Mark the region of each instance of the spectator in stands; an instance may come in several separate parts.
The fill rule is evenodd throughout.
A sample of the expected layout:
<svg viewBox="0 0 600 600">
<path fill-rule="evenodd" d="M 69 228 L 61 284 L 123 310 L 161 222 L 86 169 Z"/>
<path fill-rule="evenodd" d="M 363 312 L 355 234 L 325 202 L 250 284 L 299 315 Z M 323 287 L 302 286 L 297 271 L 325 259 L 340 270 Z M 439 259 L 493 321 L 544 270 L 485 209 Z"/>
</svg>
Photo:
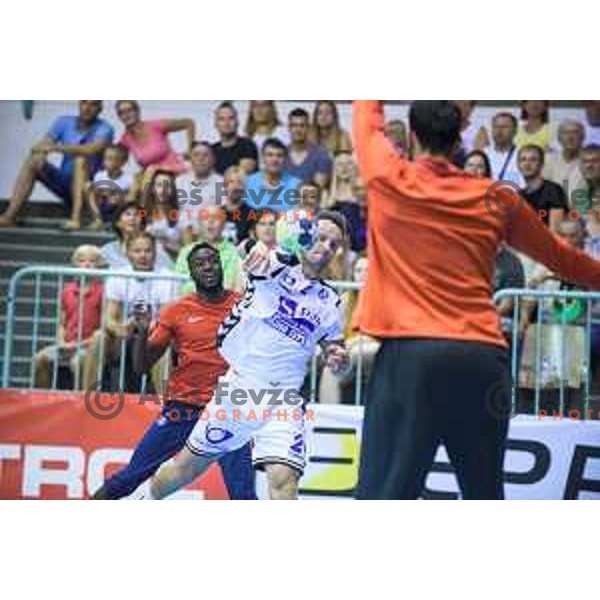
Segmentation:
<svg viewBox="0 0 600 600">
<path fill-rule="evenodd" d="M 350 356 L 350 368 L 343 377 L 333 375 L 329 368 L 325 367 L 322 372 L 319 390 L 319 403 L 324 404 L 340 404 L 343 399 L 343 392 L 356 377 L 357 373 L 359 355 L 362 355 L 361 380 L 360 385 L 364 387 L 375 355 L 381 343 L 368 336 L 353 331 L 351 325 L 352 316 L 357 306 L 359 294 L 358 290 L 342 292 L 341 296 L 345 319 L 345 326 L 344 337 Z M 363 284 L 366 278 L 368 263 L 366 257 L 359 257 L 356 261 L 353 268 L 353 281 L 358 284 Z"/>
<path fill-rule="evenodd" d="M 357 177 L 354 181 L 352 188 L 352 199 L 337 202 L 332 206 L 332 210 L 338 211 L 345 217 L 349 236 L 349 246 L 352 251 L 356 253 L 362 252 L 366 249 L 367 235 L 367 195 L 365 186 L 361 178 Z"/>
<path fill-rule="evenodd" d="M 241 259 L 235 245 L 223 235 L 225 224 L 223 217 L 223 208 L 214 206 L 205 209 L 207 218 L 203 222 L 204 226 L 201 241 L 209 243 L 218 249 L 222 263 L 225 289 L 241 291 L 242 287 L 241 270 Z M 187 258 L 195 243 L 195 241 L 184 246 L 180 251 L 176 261 L 175 272 L 189 277 L 189 266 Z M 194 282 L 190 280 L 181 285 L 181 293 L 186 294 L 195 291 Z"/>
<path fill-rule="evenodd" d="M 473 113 L 476 106 L 476 101 L 468 100 L 456 100 L 455 102 L 461 113 L 462 122 L 461 127 L 461 145 L 463 152 L 463 156 L 469 153 L 473 150 L 485 148 L 489 142 L 487 131 L 482 125 L 478 125 L 472 118 Z"/>
<path fill-rule="evenodd" d="M 107 147 L 104 152 L 103 163 L 103 169 L 97 172 L 93 179 L 93 183 L 88 183 L 88 189 L 85 195 L 88 202 L 88 208 L 93 216 L 93 220 L 89 228 L 93 230 L 102 230 L 106 222 L 111 222 L 114 213 L 118 205 L 133 200 L 130 193 L 133 188 L 133 179 L 131 175 L 123 170 L 128 160 L 128 152 L 125 147 L 117 144 Z M 78 206 L 74 208 L 74 223 L 80 225 L 82 203 L 80 197 Z"/>
<path fill-rule="evenodd" d="M 176 298 L 179 285 L 177 281 L 168 278 L 169 272 L 156 267 L 156 240 L 147 232 L 138 231 L 127 238 L 126 247 L 129 267 L 126 271 L 139 273 L 140 277 L 135 278 L 118 276 L 112 277 L 107 281 L 106 290 L 107 305 L 104 331 L 96 333 L 93 337 L 93 351 L 88 354 L 89 359 L 86 365 L 87 380 L 95 381 L 101 348 L 104 348 L 104 360 L 108 368 L 103 379 L 111 390 L 118 389 L 120 369 L 120 355 L 125 350 L 124 390 L 128 392 L 139 392 L 141 388 L 141 377 L 135 373 L 132 365 L 130 341 L 131 325 L 129 318 L 135 305 L 142 302 L 149 307 L 153 320 L 157 318 L 161 308 Z M 164 274 L 166 278 L 143 278 L 144 274 Z"/>
<path fill-rule="evenodd" d="M 266 141 L 273 138 L 277 139 L 286 147 L 289 143 L 289 134 L 287 130 L 281 123 L 278 116 L 276 104 L 274 100 L 250 100 L 249 109 L 245 130 L 246 136 L 252 140 L 258 149 L 262 149 Z"/>
<path fill-rule="evenodd" d="M 341 126 L 337 107 L 334 101 L 328 100 L 321 100 L 316 103 L 313 114 L 312 131 L 312 141 L 318 145 L 324 147 L 329 153 L 333 159 L 341 152 L 352 152 L 352 145 L 350 136 Z"/>
<path fill-rule="evenodd" d="M 257 241 L 264 243 L 270 249 L 275 249 L 277 245 L 276 232 L 276 225 L 277 221 L 275 213 L 267 209 L 256 212 L 256 220 L 251 220 L 250 236 L 238 246 L 238 251 L 242 259 L 245 258 Z"/>
<path fill-rule="evenodd" d="M 559 389 L 562 379 L 565 389 L 565 412 L 574 408 L 581 408 L 574 405 L 581 402 L 581 394 L 575 393 L 581 386 L 585 351 L 585 330 L 586 304 L 578 300 L 564 300 L 554 299 L 540 300 L 541 304 L 538 312 L 538 301 L 532 298 L 523 298 L 521 304 L 519 334 L 524 337 L 522 367 L 520 378 L 521 387 L 531 391 L 523 394 L 521 405 L 523 411 L 528 412 L 533 405 L 533 389 L 539 384 L 541 391 L 541 408 L 548 411 L 555 410 L 559 407 Z M 561 290 L 570 291 L 581 289 L 570 283 L 562 280 L 545 266 L 538 263 L 527 283 L 527 288 L 551 292 Z M 586 230 L 583 221 L 564 217 L 556 223 L 556 232 L 566 243 L 582 250 L 585 249 Z M 535 323 L 542 331 L 528 328 Z M 560 328 L 561 334 L 556 334 Z"/>
<path fill-rule="evenodd" d="M 486 153 L 489 159 L 492 173 L 492 177 L 496 179 L 510 181 L 522 188 L 525 182 L 518 168 L 518 163 L 517 159 L 518 151 L 514 140 L 518 129 L 518 122 L 515 116 L 508 112 L 500 112 L 495 115 L 492 120 L 492 141 L 486 149 Z"/>
<path fill-rule="evenodd" d="M 525 186 L 523 190 L 523 194 L 528 203 L 534 208 L 545 223 L 549 223 L 550 212 L 554 209 L 568 211 L 568 206 L 563 187 L 553 182 L 545 180 L 542 174 L 544 165 L 544 152 L 541 147 L 534 145 L 523 145 L 518 152 L 518 163 L 519 169 L 525 181 Z"/>
<path fill-rule="evenodd" d="M 196 135 L 194 120 L 188 118 L 182 119 L 167 119 L 147 121 L 142 120 L 140 106 L 137 101 L 129 100 L 121 100 L 116 103 L 116 111 L 118 116 L 125 128 L 125 132 L 121 138 L 120 142 L 133 156 L 143 171 L 137 179 L 138 188 L 143 191 L 151 180 L 155 171 L 159 170 L 172 173 L 177 175 L 186 172 L 189 168 L 183 158 L 175 152 L 170 143 L 168 137 L 170 133 L 185 131 L 188 151 L 190 151 Z"/>
<path fill-rule="evenodd" d="M 220 140 L 212 145 L 215 156 L 215 171 L 222 176 L 232 166 L 240 167 L 248 174 L 255 172 L 258 165 L 258 152 L 256 144 L 250 139 L 238 135 L 239 120 L 237 110 L 231 102 L 225 101 L 220 104 L 215 112 L 215 127 L 219 135 Z"/>
<path fill-rule="evenodd" d="M 262 146 L 262 170 L 249 176 L 246 181 L 246 203 L 251 208 L 269 208 L 275 211 L 297 208 L 300 202 L 298 190 L 302 181 L 288 173 L 285 168 L 288 152 L 286 147 L 278 138 L 268 138 Z"/>
<path fill-rule="evenodd" d="M 119 204 L 113 215 L 112 222 L 112 226 L 117 238 L 117 239 L 104 245 L 101 249 L 105 262 L 111 270 L 120 270 L 130 268 L 130 263 L 127 254 L 127 242 L 129 238 L 144 230 L 146 225 L 146 219 L 145 217 L 148 213 L 139 202 Z M 172 262 L 161 245 L 157 250 L 156 264 L 158 269 L 168 269 L 172 267 Z"/>
<path fill-rule="evenodd" d="M 591 197 L 591 208 L 593 212 L 586 220 L 586 252 L 597 260 L 600 260 L 600 185 L 594 191 Z"/>
<path fill-rule="evenodd" d="M 561 123 L 558 129 L 558 142 L 562 149 L 560 152 L 548 153 L 545 162 L 544 177 L 562 186 L 570 206 L 571 206 L 571 196 L 574 190 L 582 188 L 585 184 L 581 170 L 581 152 L 585 131 L 583 126 L 579 121 L 567 120 Z"/>
<path fill-rule="evenodd" d="M 331 177 L 332 161 L 328 153 L 324 148 L 309 141 L 310 116 L 303 108 L 296 108 L 289 113 L 288 124 L 291 142 L 288 148 L 288 155 L 286 163 L 286 170 L 293 176 L 299 179 L 304 183 L 315 183 L 321 187 L 328 187 Z"/>
<path fill-rule="evenodd" d="M 491 178 L 491 168 L 489 160 L 485 152 L 478 150 L 474 150 L 465 156 L 465 160 L 464 171 L 478 178 Z"/>
<path fill-rule="evenodd" d="M 191 171 L 180 176 L 177 180 L 177 194 L 180 211 L 180 219 L 178 227 L 186 244 L 198 237 L 200 231 L 202 210 L 212 206 L 221 206 L 223 201 L 224 182 L 223 177 L 214 171 L 214 165 L 215 159 L 213 149 L 210 143 L 203 141 L 193 142 L 190 157 L 191 161 Z"/>
<path fill-rule="evenodd" d="M 61 387 L 61 374 L 59 369 L 67 367 L 73 375 L 73 382 L 77 381 L 76 373 L 79 369 L 79 389 L 88 389 L 94 380 L 86 380 L 82 371 L 94 332 L 100 327 L 102 315 L 103 295 L 103 285 L 101 280 L 89 277 L 83 281 L 80 277 L 65 284 L 61 292 L 59 326 L 57 334 L 57 344 L 46 347 L 36 354 L 34 359 L 35 379 L 35 387 L 46 389 L 53 387 L 53 379 L 54 367 L 57 371 L 57 387 Z M 83 269 L 97 269 L 103 266 L 103 258 L 99 249 L 91 245 L 82 245 L 75 250 L 71 258 L 72 267 Z"/>
<path fill-rule="evenodd" d="M 246 172 L 241 166 L 232 166 L 226 171 L 224 179 L 225 195 L 222 208 L 226 214 L 225 225 L 223 236 L 232 242 L 236 246 L 244 240 L 248 238 L 252 222 L 249 218 L 252 210 L 247 205 L 245 199 L 245 188 Z"/>
<path fill-rule="evenodd" d="M 175 178 L 170 172 L 156 171 L 153 176 L 145 206 L 148 218 L 145 230 L 153 236 L 157 242 L 157 248 L 162 248 L 170 257 L 175 258 L 181 246 L 183 230 L 180 225 L 185 210 L 179 211 Z"/>
<path fill-rule="evenodd" d="M 354 197 L 353 186 L 358 174 L 355 160 L 350 152 L 341 152 L 335 157 L 334 162 L 332 181 L 328 193 L 324 194 L 322 201 L 323 207 L 327 209 L 339 202 L 352 201 Z"/>
<path fill-rule="evenodd" d="M 573 199 L 573 203 L 577 209 L 583 211 L 589 209 L 592 203 L 591 199 L 594 195 L 597 189 L 600 188 L 600 145 L 591 144 L 583 149 L 581 155 L 581 172 L 585 183 L 577 190 Z"/>
<path fill-rule="evenodd" d="M 300 188 L 301 208 L 311 211 L 315 217 L 321 209 L 321 197 L 322 191 L 320 187 L 313 183 L 305 183 Z"/>
<path fill-rule="evenodd" d="M 73 200 L 83 195 L 85 182 L 95 175 L 101 165 L 103 151 L 113 140 L 114 131 L 110 125 L 99 117 L 102 110 L 102 102 L 98 100 L 81 100 L 79 104 L 79 116 L 62 116 L 56 120 L 44 138 L 32 147 L 30 154 L 21 168 L 14 185 L 7 210 L 0 217 L 0 227 L 10 227 L 15 225 L 17 217 L 23 205 L 30 197 L 35 183 L 39 182 L 64 201 L 65 205 L 71 210 L 74 206 Z M 48 154 L 62 154 L 61 166 L 57 167 L 47 160 Z M 76 228 L 76 223 L 71 214 L 71 220 L 64 225 L 67 230 Z"/>
<path fill-rule="evenodd" d="M 594 144 L 600 146 L 600 100 L 590 100 L 585 102 L 586 124 L 585 128 L 586 130 L 586 135 L 584 145 L 586 146 Z"/>
<path fill-rule="evenodd" d="M 523 265 L 518 256 L 505 245 L 500 246 L 496 259 L 494 279 L 494 293 L 498 292 L 505 289 L 519 289 L 525 287 L 525 275 Z M 501 320 L 503 332 L 509 341 L 511 340 L 513 331 L 513 320 L 514 298 L 506 296 L 496 304 L 497 308 Z"/>
<path fill-rule="evenodd" d="M 521 101 L 521 122 L 515 139 L 515 143 L 519 149 L 527 145 L 535 145 L 541 148 L 544 153 L 551 149 L 555 136 L 555 131 L 549 121 L 549 116 L 550 102 L 543 100 Z"/>
<path fill-rule="evenodd" d="M 408 147 L 408 138 L 406 124 L 400 118 L 386 122 L 384 130 L 387 136 L 393 144 L 396 149 L 402 154 L 406 154 Z"/>
</svg>

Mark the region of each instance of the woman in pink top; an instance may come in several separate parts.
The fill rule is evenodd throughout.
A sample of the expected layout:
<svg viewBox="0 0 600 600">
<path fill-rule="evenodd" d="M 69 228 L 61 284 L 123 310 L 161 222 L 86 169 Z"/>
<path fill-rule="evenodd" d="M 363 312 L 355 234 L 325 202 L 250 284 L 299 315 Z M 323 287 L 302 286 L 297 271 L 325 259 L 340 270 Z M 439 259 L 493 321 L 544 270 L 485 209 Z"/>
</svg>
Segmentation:
<svg viewBox="0 0 600 600">
<path fill-rule="evenodd" d="M 168 139 L 168 134 L 173 132 L 182 131 L 186 132 L 188 148 L 190 148 L 195 138 L 195 122 L 191 119 L 167 119 L 151 121 L 145 121 L 141 119 L 141 112 L 138 102 L 130 100 L 121 100 L 116 103 L 116 113 L 126 129 L 119 143 L 126 147 L 142 168 L 145 181 L 150 181 L 157 170 L 165 171 L 175 174 L 180 174 L 188 170 L 188 166 L 183 158 L 173 150 Z"/>
</svg>

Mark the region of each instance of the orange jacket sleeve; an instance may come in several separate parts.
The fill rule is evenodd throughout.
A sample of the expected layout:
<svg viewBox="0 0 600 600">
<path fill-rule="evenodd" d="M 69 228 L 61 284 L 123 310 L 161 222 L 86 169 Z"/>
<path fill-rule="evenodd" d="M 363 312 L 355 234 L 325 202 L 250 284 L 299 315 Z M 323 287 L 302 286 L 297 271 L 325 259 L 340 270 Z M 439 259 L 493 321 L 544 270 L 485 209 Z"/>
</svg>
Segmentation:
<svg viewBox="0 0 600 600">
<path fill-rule="evenodd" d="M 354 101 L 352 118 L 353 132 L 353 141 L 359 169 L 363 182 L 368 183 L 378 177 L 382 177 L 391 172 L 400 175 L 404 169 L 406 161 L 393 146 L 384 133 L 384 118 L 383 105 L 381 101 L 367 100 L 365 101 Z"/>
<path fill-rule="evenodd" d="M 537 216 L 534 210 L 524 201 L 515 199 L 515 207 L 507 231 L 507 241 L 509 245 L 547 267 L 566 281 L 595 290 L 600 290 L 600 262 L 592 258 L 584 252 L 570 245 L 545 226 Z M 519 201 L 522 205 L 516 206 Z"/>
</svg>

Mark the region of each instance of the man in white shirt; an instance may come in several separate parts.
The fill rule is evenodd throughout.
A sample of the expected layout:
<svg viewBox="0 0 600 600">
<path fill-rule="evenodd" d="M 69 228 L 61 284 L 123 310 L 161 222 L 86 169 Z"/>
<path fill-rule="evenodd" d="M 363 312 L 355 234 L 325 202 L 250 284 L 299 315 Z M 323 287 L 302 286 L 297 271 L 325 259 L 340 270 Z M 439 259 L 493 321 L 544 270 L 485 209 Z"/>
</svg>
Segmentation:
<svg viewBox="0 0 600 600">
<path fill-rule="evenodd" d="M 177 187 L 178 201 L 180 213 L 179 226 L 184 230 L 191 226 L 191 222 L 198 222 L 200 210 L 222 205 L 224 198 L 224 178 L 214 171 L 215 158 L 213 149 L 210 143 L 203 141 L 192 144 L 190 159 L 192 171 L 179 177 L 177 181 Z"/>
<path fill-rule="evenodd" d="M 544 173 L 545 178 L 562 186 L 565 192 L 570 209 L 572 208 L 571 197 L 573 191 L 583 186 L 585 182 L 581 170 L 581 162 L 580 157 L 585 131 L 583 126 L 579 121 L 567 120 L 561 123 L 558 130 L 558 140 L 562 150 L 558 153 L 548 153 L 545 164 Z"/>
<path fill-rule="evenodd" d="M 514 139 L 518 128 L 518 121 L 511 113 L 505 112 L 500 112 L 495 115 L 492 121 L 492 143 L 486 150 L 489 159 L 493 178 L 511 181 L 520 187 L 524 186 L 525 182 L 518 168 L 517 157 L 518 152 L 514 143 Z"/>
</svg>

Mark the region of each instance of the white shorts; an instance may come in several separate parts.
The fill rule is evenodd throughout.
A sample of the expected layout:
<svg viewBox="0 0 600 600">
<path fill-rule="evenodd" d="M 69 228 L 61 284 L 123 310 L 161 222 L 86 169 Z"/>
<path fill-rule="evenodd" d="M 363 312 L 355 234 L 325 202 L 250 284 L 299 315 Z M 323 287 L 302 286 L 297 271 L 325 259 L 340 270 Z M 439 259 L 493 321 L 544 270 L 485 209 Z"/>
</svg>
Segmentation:
<svg viewBox="0 0 600 600">
<path fill-rule="evenodd" d="M 188 450 L 199 456 L 216 456 L 236 450 L 253 440 L 252 456 L 254 468 L 261 468 L 265 465 L 274 463 L 288 465 L 302 474 L 306 463 L 305 412 L 302 404 L 294 405 L 269 405 L 272 394 L 265 394 L 258 405 L 251 399 L 248 392 L 251 388 L 257 394 L 256 386 L 250 385 L 230 370 L 227 374 L 219 379 L 220 384 L 227 383 L 226 392 L 212 399 L 200 416 L 186 443 Z M 244 390 L 248 397 L 243 403 L 230 401 L 233 390 Z"/>
</svg>

